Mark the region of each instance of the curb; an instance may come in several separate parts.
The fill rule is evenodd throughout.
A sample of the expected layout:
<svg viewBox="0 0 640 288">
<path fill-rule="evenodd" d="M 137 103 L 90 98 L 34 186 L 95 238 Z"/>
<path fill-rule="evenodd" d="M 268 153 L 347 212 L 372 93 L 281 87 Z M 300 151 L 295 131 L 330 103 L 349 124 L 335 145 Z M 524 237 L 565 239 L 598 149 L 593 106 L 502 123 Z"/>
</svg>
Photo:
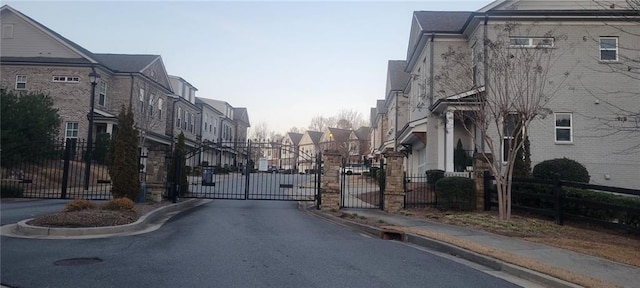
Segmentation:
<svg viewBox="0 0 640 288">
<path fill-rule="evenodd" d="M 407 234 L 389 229 L 383 229 L 362 224 L 326 214 L 318 210 L 308 208 L 308 207 L 299 206 L 308 213 L 318 216 L 326 220 L 348 228 L 354 230 L 360 231 L 372 236 L 388 240 L 397 240 L 415 245 L 446 254 L 452 255 L 471 262 L 523 279 L 540 284 L 546 287 L 563 288 L 576 288 L 581 286 L 532 270 L 507 263 L 503 261 L 473 252 L 445 242 L 413 234 Z"/>
<path fill-rule="evenodd" d="M 162 218 L 168 214 L 186 210 L 209 202 L 198 199 L 190 199 L 185 201 L 164 206 L 151 211 L 140 217 L 137 221 L 125 225 L 101 227 L 73 228 L 58 228 L 34 226 L 25 224 L 34 218 L 19 221 L 15 227 L 15 233 L 24 236 L 34 236 L 38 237 L 47 236 L 87 236 L 107 234 L 115 234 L 133 232 L 146 228 L 146 225 Z"/>
</svg>

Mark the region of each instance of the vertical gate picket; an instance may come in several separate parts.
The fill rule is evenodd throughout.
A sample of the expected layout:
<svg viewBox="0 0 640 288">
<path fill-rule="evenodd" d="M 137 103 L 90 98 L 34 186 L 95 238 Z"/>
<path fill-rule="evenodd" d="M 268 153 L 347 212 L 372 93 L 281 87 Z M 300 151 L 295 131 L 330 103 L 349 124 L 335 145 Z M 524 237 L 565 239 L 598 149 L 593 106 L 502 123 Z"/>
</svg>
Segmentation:
<svg viewBox="0 0 640 288">
<path fill-rule="evenodd" d="M 61 192 L 61 199 L 66 199 L 67 197 L 67 190 L 69 174 L 69 166 L 71 154 L 71 150 L 73 145 L 72 142 L 76 140 L 74 139 L 69 138 L 66 142 L 64 155 L 63 174 Z"/>
</svg>

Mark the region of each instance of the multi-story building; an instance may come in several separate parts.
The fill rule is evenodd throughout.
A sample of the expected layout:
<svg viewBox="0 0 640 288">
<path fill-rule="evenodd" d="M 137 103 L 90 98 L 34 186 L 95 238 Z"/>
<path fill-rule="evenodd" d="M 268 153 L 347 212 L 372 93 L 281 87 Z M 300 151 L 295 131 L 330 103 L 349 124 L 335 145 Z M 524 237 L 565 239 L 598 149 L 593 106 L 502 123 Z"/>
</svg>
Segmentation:
<svg viewBox="0 0 640 288">
<path fill-rule="evenodd" d="M 636 172 L 640 169 L 640 153 L 630 151 L 639 143 L 638 133 L 623 133 L 632 126 L 634 114 L 626 111 L 640 111 L 640 100 L 637 93 L 640 81 L 631 75 L 638 68 L 635 54 L 640 48 L 640 28 L 637 11 L 628 9 L 625 1 L 610 1 L 604 7 L 595 1 L 519 1 L 499 0 L 475 12 L 416 11 L 413 15 L 405 71 L 410 74 L 410 82 L 403 92 L 409 96 L 409 113 L 408 122 L 401 132 L 398 143 L 407 149 L 407 170 L 413 173 L 422 173 L 430 168 L 454 171 L 454 151 L 457 141 L 461 142 L 464 150 L 492 152 L 496 163 L 504 163 L 507 159 L 513 131 L 513 121 L 521 111 L 515 111 L 518 103 L 512 102 L 513 111 L 496 120 L 483 135 L 480 119 L 474 113 L 486 101 L 497 101 L 501 97 L 518 97 L 523 100 L 524 95 L 540 95 L 544 109 L 535 112 L 544 112 L 533 119 L 528 130 L 532 165 L 548 159 L 567 157 L 582 163 L 590 173 L 592 183 L 633 188 L 640 186 Z M 526 63 L 520 55 L 543 54 L 538 62 L 527 62 L 531 68 L 510 71 L 530 71 L 533 76 L 545 77 L 543 81 L 528 79 L 506 85 L 501 79 L 516 79 L 521 73 L 500 78 L 498 74 L 501 68 L 496 59 L 514 59 L 512 63 Z M 542 83 L 545 85 L 528 88 L 543 89 L 537 94 L 521 87 L 523 83 Z M 509 87 L 510 93 L 505 93 L 505 87 Z"/>
<path fill-rule="evenodd" d="M 281 144 L 282 149 L 281 154 L 281 169 L 287 169 L 298 170 L 298 163 L 300 155 L 300 142 L 304 134 L 292 132 L 288 132 L 283 138 Z M 304 157 L 308 159 L 308 156 Z"/>
<path fill-rule="evenodd" d="M 298 160 L 300 172 L 305 172 L 312 169 L 316 169 L 315 164 L 315 157 L 318 153 L 322 153 L 320 142 L 324 132 L 314 131 L 306 131 L 303 135 L 299 143 L 299 160 Z"/>
</svg>

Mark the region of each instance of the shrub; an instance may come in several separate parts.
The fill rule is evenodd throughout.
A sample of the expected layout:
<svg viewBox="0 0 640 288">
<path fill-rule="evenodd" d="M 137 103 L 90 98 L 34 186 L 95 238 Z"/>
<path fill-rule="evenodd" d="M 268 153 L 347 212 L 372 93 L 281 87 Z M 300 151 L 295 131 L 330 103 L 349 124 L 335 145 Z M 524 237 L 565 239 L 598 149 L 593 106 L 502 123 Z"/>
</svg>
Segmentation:
<svg viewBox="0 0 640 288">
<path fill-rule="evenodd" d="M 18 198 L 23 196 L 23 192 L 24 192 L 23 188 L 19 186 L 5 185 L 0 185 L 0 198 Z"/>
<path fill-rule="evenodd" d="M 589 183 L 590 179 L 589 173 L 585 167 L 577 161 L 566 158 L 560 158 L 556 159 L 546 160 L 535 165 L 533 172 L 533 177 L 540 179 L 554 179 L 554 175 L 558 174 L 560 180 Z"/>
<path fill-rule="evenodd" d="M 96 209 L 97 205 L 94 203 L 88 200 L 84 199 L 76 199 L 66 204 L 64 211 L 67 212 L 79 211 L 92 209 Z"/>
<path fill-rule="evenodd" d="M 102 205 L 101 209 L 104 210 L 125 211 L 130 211 L 134 210 L 135 206 L 135 204 L 132 200 L 128 198 L 123 197 L 121 198 L 116 198 L 109 201 Z"/>
<path fill-rule="evenodd" d="M 432 170 L 428 170 L 426 171 L 427 179 L 427 183 L 431 184 L 435 184 L 436 182 L 442 178 L 444 178 L 444 175 L 445 171 L 436 169 Z"/>
<path fill-rule="evenodd" d="M 436 196 L 438 209 L 447 210 L 454 209 L 464 211 L 471 211 L 476 209 L 476 196 L 475 183 L 473 179 L 461 177 L 447 177 L 441 179 L 436 182 Z"/>
</svg>

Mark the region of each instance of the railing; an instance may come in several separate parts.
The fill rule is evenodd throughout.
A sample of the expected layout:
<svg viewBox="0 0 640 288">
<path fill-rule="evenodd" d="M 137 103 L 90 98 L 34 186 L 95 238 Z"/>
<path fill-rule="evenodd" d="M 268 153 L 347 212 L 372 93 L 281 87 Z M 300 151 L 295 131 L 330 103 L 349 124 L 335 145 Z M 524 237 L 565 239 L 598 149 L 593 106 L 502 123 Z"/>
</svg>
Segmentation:
<svg viewBox="0 0 640 288">
<path fill-rule="evenodd" d="M 640 197 L 640 190 L 557 180 L 528 179 L 524 178 L 513 178 L 512 185 L 512 209 L 554 217 L 556 223 L 560 225 L 566 220 L 595 224 L 607 228 L 625 230 L 636 233 L 640 233 Z M 485 208 L 486 212 L 497 205 L 497 193 L 492 182 L 496 178 L 485 171 L 484 178 L 484 186 Z"/>
<path fill-rule="evenodd" d="M 405 204 L 404 208 L 412 208 L 431 207 L 437 205 L 435 189 L 435 184 L 427 182 L 427 174 L 405 174 L 404 178 Z"/>
</svg>

